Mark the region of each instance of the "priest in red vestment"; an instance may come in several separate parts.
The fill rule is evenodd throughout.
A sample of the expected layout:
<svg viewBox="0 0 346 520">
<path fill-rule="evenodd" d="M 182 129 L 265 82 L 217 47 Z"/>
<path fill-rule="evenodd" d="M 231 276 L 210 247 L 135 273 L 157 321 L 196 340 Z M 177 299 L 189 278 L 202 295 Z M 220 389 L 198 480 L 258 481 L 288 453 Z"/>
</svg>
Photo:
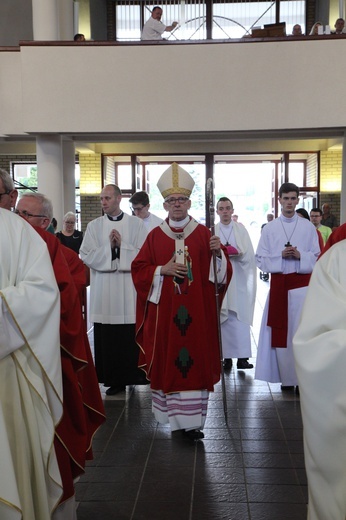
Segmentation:
<svg viewBox="0 0 346 520">
<path fill-rule="evenodd" d="M 84 473 L 86 460 L 92 459 L 92 440 L 96 431 L 105 420 L 104 408 L 96 375 L 81 309 L 80 294 L 86 280 L 84 265 L 76 253 L 62 245 L 56 237 L 45 230 L 52 216 L 51 203 L 42 193 L 24 193 L 17 204 L 16 212 L 28 221 L 47 244 L 60 294 L 60 329 L 61 359 L 63 379 L 63 417 L 56 428 L 55 443 L 54 443 L 63 484 L 63 496 L 60 504 L 53 516 L 54 520 L 75 520 L 74 480 Z"/>
<path fill-rule="evenodd" d="M 216 274 L 218 282 L 226 288 L 230 280 L 232 269 L 227 256 L 223 252 L 219 237 L 210 235 L 210 231 L 187 214 L 191 204 L 190 195 L 194 185 L 192 177 L 174 162 L 158 181 L 158 187 L 164 199 L 164 206 L 169 216 L 162 224 L 151 231 L 132 265 L 132 276 L 137 293 L 136 340 L 141 349 L 139 365 L 145 372 L 151 385 L 154 414 L 159 423 L 169 423 L 172 430 L 181 430 L 186 437 L 195 440 L 205 437 L 202 431 L 205 423 L 209 393 L 220 378 L 220 357 L 213 263 L 213 251 L 216 255 Z"/>
</svg>

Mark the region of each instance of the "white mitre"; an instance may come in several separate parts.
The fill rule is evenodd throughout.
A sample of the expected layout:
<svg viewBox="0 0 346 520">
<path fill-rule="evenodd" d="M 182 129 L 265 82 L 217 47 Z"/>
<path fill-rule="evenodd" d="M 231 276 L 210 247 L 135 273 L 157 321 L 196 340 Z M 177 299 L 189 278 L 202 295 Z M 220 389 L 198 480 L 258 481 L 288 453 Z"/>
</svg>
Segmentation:
<svg viewBox="0 0 346 520">
<path fill-rule="evenodd" d="M 165 200 L 168 197 L 172 194 L 181 194 L 187 197 L 190 197 L 192 191 L 195 183 L 193 179 L 190 174 L 176 163 L 174 162 L 161 176 L 157 183 L 157 186 Z"/>
</svg>

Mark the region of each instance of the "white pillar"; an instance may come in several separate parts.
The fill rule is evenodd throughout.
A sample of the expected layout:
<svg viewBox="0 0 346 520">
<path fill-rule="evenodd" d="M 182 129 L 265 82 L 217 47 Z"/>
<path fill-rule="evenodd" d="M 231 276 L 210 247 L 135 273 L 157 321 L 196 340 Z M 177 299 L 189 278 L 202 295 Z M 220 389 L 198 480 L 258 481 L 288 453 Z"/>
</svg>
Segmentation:
<svg viewBox="0 0 346 520">
<path fill-rule="evenodd" d="M 73 40 L 74 33 L 74 4 L 73 0 L 58 0 L 59 27 L 59 40 Z"/>
<path fill-rule="evenodd" d="M 341 185 L 340 216 L 340 224 L 342 224 L 346 222 L 346 133 L 345 131 L 343 140 L 342 163 L 342 172 Z"/>
<path fill-rule="evenodd" d="M 61 229 L 63 214 L 64 203 L 63 198 L 63 175 L 62 146 L 61 135 L 50 135 L 38 136 L 36 140 L 37 166 L 38 178 L 38 191 L 45 194 L 52 202 L 53 206 L 53 216 L 58 220 L 58 228 Z"/>
<path fill-rule="evenodd" d="M 62 149 L 63 159 L 63 182 L 64 204 L 63 210 L 65 215 L 69 211 L 75 212 L 75 146 L 73 141 L 67 141 L 63 143 Z"/>
<path fill-rule="evenodd" d="M 57 0 L 32 0 L 33 26 L 33 32 L 34 40 L 49 41 L 55 41 L 59 39 L 59 24 L 57 4 Z"/>
<path fill-rule="evenodd" d="M 74 13 L 73 16 L 74 24 L 73 29 L 73 33 L 76 34 L 80 32 L 79 29 L 79 2 L 75 1 L 73 3 L 73 9 Z"/>
</svg>

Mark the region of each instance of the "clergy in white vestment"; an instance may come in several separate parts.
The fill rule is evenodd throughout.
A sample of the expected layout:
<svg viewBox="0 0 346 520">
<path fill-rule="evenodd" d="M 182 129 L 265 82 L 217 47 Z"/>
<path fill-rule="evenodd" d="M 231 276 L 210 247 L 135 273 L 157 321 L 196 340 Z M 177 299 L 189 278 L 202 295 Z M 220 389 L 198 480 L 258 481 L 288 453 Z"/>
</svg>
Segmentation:
<svg viewBox="0 0 346 520">
<path fill-rule="evenodd" d="M 55 428 L 62 416 L 62 386 L 59 331 L 60 317 L 60 304 L 59 293 L 46 245 L 33 228 L 25 220 L 5 209 L 0 209 L 0 439 L 0 520 L 19 520 L 23 519 L 44 520 L 50 519 L 62 494 L 62 484 L 54 447 Z"/>
<path fill-rule="evenodd" d="M 147 192 L 143 191 L 139 191 L 134 193 L 129 200 L 133 214 L 142 220 L 147 229 L 148 233 L 153 229 L 161 224 L 164 220 L 149 211 L 150 205 L 149 196 Z"/>
<path fill-rule="evenodd" d="M 281 215 L 263 228 L 256 254 L 257 265 L 261 271 L 272 273 L 270 284 L 270 289 L 263 313 L 258 344 L 258 348 L 255 373 L 255 379 L 262 380 L 273 383 L 281 383 L 284 390 L 298 385 L 294 362 L 292 347 L 292 337 L 298 325 L 309 279 L 320 252 L 318 238 L 315 227 L 307 220 L 297 216 L 295 209 L 299 201 L 299 188 L 293 183 L 284 183 L 279 189 L 279 199 L 282 209 Z"/>
<path fill-rule="evenodd" d="M 106 390 L 106 395 L 114 395 L 125 390 L 127 385 L 147 384 L 144 372 L 138 368 L 139 348 L 135 341 L 135 321 L 136 295 L 131 276 L 131 264 L 138 253 L 147 235 L 147 231 L 141 219 L 127 214 L 121 210 L 120 205 L 122 198 L 121 191 L 117 185 L 106 185 L 102 190 L 100 198 L 104 215 L 92 221 L 88 224 L 80 250 L 81 259 L 90 269 L 90 317 L 94 325 L 95 366 L 99 382 L 110 388 Z"/>
<path fill-rule="evenodd" d="M 344 520 L 346 516 L 346 451 L 345 447 L 346 431 L 346 256 L 346 239 L 334 245 L 318 260 L 311 277 L 299 327 L 293 339 L 293 348 L 300 391 L 300 397 L 304 431 L 304 451 L 309 493 L 308 520 Z"/>
<path fill-rule="evenodd" d="M 231 220 L 234 210 L 232 202 L 226 197 L 221 197 L 217 204 L 217 213 L 221 221 L 216 225 L 215 230 L 221 241 L 228 251 L 233 270 L 232 278 L 222 304 L 221 319 L 222 346 L 225 369 L 230 369 L 232 365 L 232 358 L 237 358 L 237 369 L 250 369 L 254 366 L 247 361 L 251 356 L 251 336 L 250 329 L 253 319 L 256 295 L 256 267 L 254 251 L 250 237 L 245 227 L 236 221 Z"/>
</svg>

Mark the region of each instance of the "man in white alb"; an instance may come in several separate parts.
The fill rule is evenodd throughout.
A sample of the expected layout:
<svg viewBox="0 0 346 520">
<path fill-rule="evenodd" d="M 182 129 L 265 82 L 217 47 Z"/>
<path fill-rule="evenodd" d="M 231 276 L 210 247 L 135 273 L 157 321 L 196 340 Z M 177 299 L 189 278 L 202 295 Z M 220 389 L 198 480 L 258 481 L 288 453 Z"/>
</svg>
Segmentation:
<svg viewBox="0 0 346 520">
<path fill-rule="evenodd" d="M 255 375 L 255 379 L 263 380 L 273 383 L 282 382 L 282 390 L 291 389 L 298 384 L 294 363 L 292 348 L 292 337 L 298 325 L 300 315 L 311 273 L 320 252 L 318 237 L 315 227 L 307 220 L 298 216 L 295 210 L 299 200 L 299 188 L 293 183 L 284 183 L 279 190 L 279 199 L 282 209 L 280 217 L 270 222 L 263 228 L 256 254 L 257 265 L 262 271 L 271 273 L 270 289 L 263 314 L 259 338 Z"/>
<path fill-rule="evenodd" d="M 162 10 L 159 6 L 155 6 L 152 11 L 151 17 L 147 20 L 143 27 L 141 36 L 141 40 L 162 40 L 162 34 L 165 32 L 171 32 L 179 23 L 175 21 L 169 26 L 164 25 L 161 21 L 162 14 Z"/>
<path fill-rule="evenodd" d="M 108 388 L 105 394 L 114 395 L 125 390 L 127 385 L 146 384 L 146 379 L 142 370 L 138 369 L 138 361 L 139 349 L 135 341 L 135 318 L 136 296 L 131 277 L 131 264 L 139 251 L 147 235 L 147 231 L 141 219 L 125 214 L 120 207 L 122 196 L 121 191 L 117 185 L 109 184 L 104 187 L 100 196 L 102 208 L 104 215 L 88 223 L 80 251 L 81 260 L 90 268 L 91 279 L 90 284 L 91 288 L 90 315 L 94 325 L 95 364 L 99 382 Z"/>
<path fill-rule="evenodd" d="M 134 193 L 129 200 L 133 214 L 142 220 L 145 225 L 147 229 L 148 233 L 155 227 L 161 224 L 161 222 L 164 220 L 149 212 L 150 207 L 150 203 L 148 193 L 144 191 L 139 191 Z"/>
<path fill-rule="evenodd" d="M 222 244 L 227 248 L 233 271 L 233 275 L 223 302 L 221 316 L 222 345 L 224 360 L 224 368 L 229 370 L 232 366 L 232 358 L 238 358 L 237 369 L 253 369 L 253 364 L 248 363 L 248 358 L 251 357 L 251 343 L 250 326 L 252 326 L 256 294 L 256 266 L 254 252 L 250 237 L 245 226 L 231 219 L 234 211 L 232 202 L 227 197 L 223 197 L 218 201 L 216 210 L 221 222 L 216 225 L 216 233 L 220 238 Z"/>
</svg>

